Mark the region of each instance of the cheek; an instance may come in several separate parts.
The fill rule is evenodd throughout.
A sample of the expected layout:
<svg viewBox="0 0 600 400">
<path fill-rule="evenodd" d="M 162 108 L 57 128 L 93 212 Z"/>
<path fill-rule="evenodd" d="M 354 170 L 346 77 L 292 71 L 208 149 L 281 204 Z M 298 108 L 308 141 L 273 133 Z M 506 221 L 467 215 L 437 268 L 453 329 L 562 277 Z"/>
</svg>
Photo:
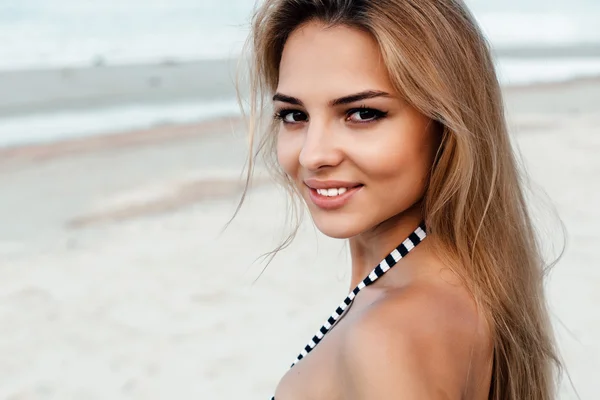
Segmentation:
<svg viewBox="0 0 600 400">
<path fill-rule="evenodd" d="M 402 148 L 393 149 L 387 148 L 378 154 L 380 155 L 371 159 L 376 161 L 369 164 L 369 167 L 365 167 L 365 171 L 373 184 L 379 185 L 386 190 L 394 191 L 398 188 L 405 190 L 421 181 L 424 174 L 424 163 L 419 154 L 407 146 Z"/>
<path fill-rule="evenodd" d="M 356 158 L 360 160 L 361 168 L 372 183 L 392 191 L 421 192 L 427 181 L 435 152 L 434 135 L 428 127 L 426 122 L 419 121 L 411 124 L 399 124 L 394 127 L 387 127 L 376 140 L 362 146 L 360 152 L 356 154 Z"/>
<path fill-rule="evenodd" d="M 278 162 L 284 171 L 290 176 L 295 177 L 298 171 L 300 150 L 299 145 L 295 139 L 288 133 L 282 132 L 277 135 L 277 144 L 276 149 Z"/>
</svg>

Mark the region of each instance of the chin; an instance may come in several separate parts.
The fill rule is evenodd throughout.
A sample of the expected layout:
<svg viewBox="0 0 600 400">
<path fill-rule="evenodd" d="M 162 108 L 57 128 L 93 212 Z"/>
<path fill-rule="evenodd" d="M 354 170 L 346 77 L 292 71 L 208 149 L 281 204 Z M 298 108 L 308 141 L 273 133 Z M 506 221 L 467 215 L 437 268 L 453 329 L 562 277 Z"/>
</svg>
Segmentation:
<svg viewBox="0 0 600 400">
<path fill-rule="evenodd" d="M 356 219 L 346 215 L 332 216 L 323 215 L 317 216 L 311 214 L 315 225 L 320 232 L 329 237 L 337 239 L 348 239 L 358 235 L 368 230 L 368 226 Z"/>
</svg>

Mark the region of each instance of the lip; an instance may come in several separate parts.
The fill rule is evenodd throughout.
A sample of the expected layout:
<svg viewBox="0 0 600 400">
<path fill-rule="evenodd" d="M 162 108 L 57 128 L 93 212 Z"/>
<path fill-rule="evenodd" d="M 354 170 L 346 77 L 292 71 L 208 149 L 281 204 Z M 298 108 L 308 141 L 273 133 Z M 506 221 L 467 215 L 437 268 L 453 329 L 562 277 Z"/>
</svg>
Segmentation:
<svg viewBox="0 0 600 400">
<path fill-rule="evenodd" d="M 312 189 L 318 189 L 341 188 L 354 188 L 358 186 L 362 186 L 362 184 L 358 182 L 343 181 L 337 180 L 329 180 L 323 181 L 312 178 L 304 180 L 305 185 Z"/>
<path fill-rule="evenodd" d="M 360 184 L 352 186 L 344 186 L 349 183 L 342 183 L 339 181 L 327 181 L 328 184 L 335 183 L 332 185 L 317 188 L 307 185 L 311 201 L 318 207 L 325 210 L 333 210 L 341 208 L 349 202 L 354 195 L 362 189 L 363 185 Z M 343 194 L 331 197 L 320 195 L 317 191 L 317 189 L 332 188 L 338 188 L 340 187 L 348 187 L 349 189 Z M 341 184 L 338 186 L 335 184 Z"/>
</svg>

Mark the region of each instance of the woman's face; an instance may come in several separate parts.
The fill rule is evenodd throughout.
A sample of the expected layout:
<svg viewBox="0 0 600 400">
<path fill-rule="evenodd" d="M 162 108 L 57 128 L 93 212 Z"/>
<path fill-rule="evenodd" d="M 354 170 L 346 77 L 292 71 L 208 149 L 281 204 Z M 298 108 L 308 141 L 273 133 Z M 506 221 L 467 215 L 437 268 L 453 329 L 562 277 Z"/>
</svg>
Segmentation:
<svg viewBox="0 0 600 400">
<path fill-rule="evenodd" d="M 297 187 L 308 207 L 316 226 L 326 235 L 337 238 L 349 238 L 371 230 L 381 223 L 398 216 L 421 200 L 439 142 L 431 121 L 402 99 L 393 88 L 377 43 L 368 33 L 344 26 L 326 28 L 321 24 L 312 22 L 304 25 L 291 34 L 285 45 L 280 66 L 279 82 L 274 101 L 276 116 L 280 120 L 277 149 L 278 161 Z"/>
</svg>

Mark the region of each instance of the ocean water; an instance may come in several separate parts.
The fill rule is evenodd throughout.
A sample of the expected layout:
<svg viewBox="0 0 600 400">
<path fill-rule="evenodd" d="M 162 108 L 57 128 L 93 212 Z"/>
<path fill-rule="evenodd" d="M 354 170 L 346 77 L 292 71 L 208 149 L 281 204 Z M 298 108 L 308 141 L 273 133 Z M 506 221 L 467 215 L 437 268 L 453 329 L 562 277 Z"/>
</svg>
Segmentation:
<svg viewBox="0 0 600 400">
<path fill-rule="evenodd" d="M 40 144 L 75 138 L 109 134 L 163 124 L 184 123 L 191 123 L 206 119 L 235 115 L 239 111 L 237 102 L 229 100 L 208 101 L 184 101 L 167 104 L 134 104 L 86 110 L 66 111 L 28 115 L 19 115 L 7 117 L 0 119 L 0 147 L 8 147 L 32 144 Z"/>
<path fill-rule="evenodd" d="M 117 64 L 171 60 L 192 60 L 228 57 L 238 54 L 247 32 L 248 20 L 255 2 L 249 0 L 0 0 L 0 69 L 13 69 L 91 65 L 95 63 Z M 594 44 L 600 45 L 600 0 L 466 0 L 492 43 L 499 48 Z M 572 63 L 570 67 L 576 75 L 578 66 Z"/>
<path fill-rule="evenodd" d="M 197 60 L 235 57 L 239 53 L 248 31 L 248 21 L 256 0 L 0 0 L 0 70 L 11 70 L 84 66 L 100 64 L 111 65 L 152 62 Z M 600 48 L 600 0 L 466 0 L 493 46 L 498 50 L 585 45 Z M 77 126 L 86 126 L 87 135 L 102 131 L 106 120 L 114 121 L 113 131 L 151 125 L 166 118 L 173 122 L 189 121 L 195 114 L 195 107 L 187 103 L 168 107 L 159 112 L 153 106 L 132 108 L 91 110 L 83 112 L 0 118 L 0 145 L 27 143 L 38 140 L 50 140 L 76 135 Z M 600 74 L 600 57 L 556 58 L 513 58 L 497 59 L 500 80 L 506 84 L 525 84 L 544 81 L 558 81 L 581 76 Z M 216 115 L 232 108 L 233 100 L 227 106 L 214 108 Z M 46 130 L 44 135 L 26 133 Z M 202 112 L 202 119 L 211 117 Z M 86 121 L 82 125 L 73 121 Z"/>
</svg>

